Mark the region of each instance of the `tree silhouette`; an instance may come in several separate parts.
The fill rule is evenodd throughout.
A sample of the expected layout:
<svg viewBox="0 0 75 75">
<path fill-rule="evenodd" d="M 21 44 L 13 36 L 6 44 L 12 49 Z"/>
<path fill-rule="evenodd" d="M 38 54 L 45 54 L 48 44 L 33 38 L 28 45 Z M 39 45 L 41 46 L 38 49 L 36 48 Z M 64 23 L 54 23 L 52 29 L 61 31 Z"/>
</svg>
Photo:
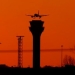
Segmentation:
<svg viewBox="0 0 75 75">
<path fill-rule="evenodd" d="M 74 66 L 75 64 L 75 59 L 73 57 L 66 55 L 63 60 L 63 66 L 68 65 Z"/>
</svg>

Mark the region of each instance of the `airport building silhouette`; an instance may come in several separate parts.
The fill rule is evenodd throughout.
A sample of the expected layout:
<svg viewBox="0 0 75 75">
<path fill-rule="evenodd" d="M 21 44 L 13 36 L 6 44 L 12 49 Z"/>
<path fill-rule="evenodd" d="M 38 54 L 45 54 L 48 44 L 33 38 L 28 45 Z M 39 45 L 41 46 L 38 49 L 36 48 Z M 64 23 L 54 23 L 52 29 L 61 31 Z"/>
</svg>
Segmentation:
<svg viewBox="0 0 75 75">
<path fill-rule="evenodd" d="M 31 22 L 30 20 L 30 25 L 29 29 L 31 32 L 33 36 L 33 68 L 40 68 L 40 37 L 43 31 L 44 31 L 44 26 L 43 28 L 44 21 L 40 20 L 32 20 Z"/>
</svg>

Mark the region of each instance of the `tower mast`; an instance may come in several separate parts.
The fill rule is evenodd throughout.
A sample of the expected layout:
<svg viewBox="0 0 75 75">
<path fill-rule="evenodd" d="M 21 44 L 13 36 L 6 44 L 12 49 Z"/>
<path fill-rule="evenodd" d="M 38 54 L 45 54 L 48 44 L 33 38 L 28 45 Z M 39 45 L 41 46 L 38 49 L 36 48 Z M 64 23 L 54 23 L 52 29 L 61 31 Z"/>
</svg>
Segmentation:
<svg viewBox="0 0 75 75">
<path fill-rule="evenodd" d="M 23 37 L 25 36 L 15 36 L 18 37 L 18 67 L 21 68 L 23 67 Z"/>
</svg>

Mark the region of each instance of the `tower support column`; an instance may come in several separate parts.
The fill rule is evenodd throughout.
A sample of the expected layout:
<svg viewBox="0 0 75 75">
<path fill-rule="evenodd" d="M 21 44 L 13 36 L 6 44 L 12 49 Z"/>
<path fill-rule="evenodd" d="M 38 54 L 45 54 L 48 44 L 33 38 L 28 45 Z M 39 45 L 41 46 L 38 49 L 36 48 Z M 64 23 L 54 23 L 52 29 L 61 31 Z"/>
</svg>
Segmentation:
<svg viewBox="0 0 75 75">
<path fill-rule="evenodd" d="M 33 68 L 40 68 L 40 35 L 38 36 L 33 36 Z"/>
</svg>

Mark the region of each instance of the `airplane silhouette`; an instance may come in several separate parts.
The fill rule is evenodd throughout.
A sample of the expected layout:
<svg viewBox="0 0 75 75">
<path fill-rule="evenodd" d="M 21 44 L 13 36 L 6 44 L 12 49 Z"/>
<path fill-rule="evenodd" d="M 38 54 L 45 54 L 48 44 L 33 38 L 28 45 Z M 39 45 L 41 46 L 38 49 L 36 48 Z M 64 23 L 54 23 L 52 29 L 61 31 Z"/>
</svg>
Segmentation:
<svg viewBox="0 0 75 75">
<path fill-rule="evenodd" d="M 36 13 L 33 15 L 28 15 L 26 16 L 31 16 L 33 18 L 37 17 L 41 18 L 43 16 L 49 16 L 47 15 L 40 15 L 39 12 L 39 10 L 37 15 Z"/>
</svg>

